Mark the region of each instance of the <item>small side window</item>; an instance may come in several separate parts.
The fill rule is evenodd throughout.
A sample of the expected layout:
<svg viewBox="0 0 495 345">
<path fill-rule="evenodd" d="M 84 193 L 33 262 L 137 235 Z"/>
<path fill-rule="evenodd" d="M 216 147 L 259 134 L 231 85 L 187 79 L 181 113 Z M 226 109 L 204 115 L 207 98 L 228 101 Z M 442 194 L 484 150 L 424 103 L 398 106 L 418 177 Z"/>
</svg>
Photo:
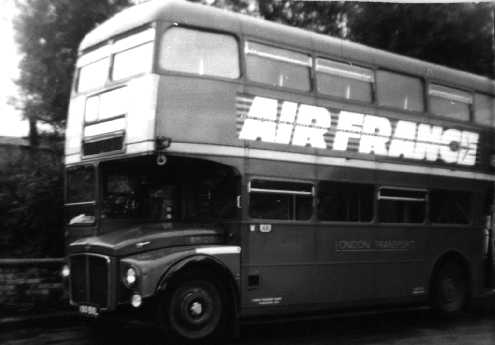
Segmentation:
<svg viewBox="0 0 495 345">
<path fill-rule="evenodd" d="M 66 194 L 66 203 L 75 203 L 90 202 L 95 200 L 95 172 L 93 166 L 77 166 L 79 167 L 68 168 L 66 174 L 66 183 L 67 187 Z"/>
<path fill-rule="evenodd" d="M 372 70 L 326 59 L 318 58 L 316 62 L 317 89 L 320 93 L 340 98 L 361 101 L 369 103 L 372 101 L 372 86 L 374 82 L 374 76 Z"/>
<path fill-rule="evenodd" d="M 474 121 L 478 124 L 486 126 L 492 126 L 493 128 L 494 124 L 493 114 L 495 114 L 495 106 L 494 99 L 487 95 L 479 94 L 475 94 L 475 106 Z"/>
<path fill-rule="evenodd" d="M 68 168 L 66 172 L 66 198 L 64 210 L 65 225 L 76 226 L 87 226 L 94 225 L 96 220 L 95 213 L 95 207 L 96 203 L 95 198 L 95 171 L 93 166 L 77 166 L 79 167 Z"/>
<path fill-rule="evenodd" d="M 454 191 L 435 189 L 430 191 L 430 219 L 432 223 L 455 224 L 470 224 L 471 206 L 471 195 L 469 192 L 461 191 Z"/>
<path fill-rule="evenodd" d="M 292 182 L 263 180 L 254 179 L 249 184 L 250 203 L 249 204 L 249 213 L 252 218 L 288 220 L 310 220 L 313 208 L 313 188 L 312 184 Z"/>
<path fill-rule="evenodd" d="M 116 52 L 114 56 L 112 75 L 112 80 L 119 80 L 127 78 L 151 71 L 152 63 L 153 45 L 153 41 L 155 37 L 155 31 L 152 27 L 140 32 L 132 34 L 115 42 L 113 48 Z"/>
<path fill-rule="evenodd" d="M 473 98 L 471 94 L 464 91 L 435 84 L 430 84 L 428 92 L 430 99 L 430 109 L 433 114 L 450 118 L 455 120 L 468 121 L 470 120 L 470 109 L 473 102 Z"/>
<path fill-rule="evenodd" d="M 104 86 L 107 79 L 110 63 L 110 59 L 111 58 L 107 57 L 90 63 L 79 68 L 78 74 L 77 91 L 80 92 L 84 92 L 99 88 Z"/>
<path fill-rule="evenodd" d="M 319 183 L 318 192 L 318 219 L 326 221 L 361 222 L 368 222 L 372 220 L 373 216 L 374 186 L 368 184 L 348 183 L 324 181 Z"/>
<path fill-rule="evenodd" d="M 312 58 L 308 55 L 288 50 L 277 48 L 262 44 L 251 42 L 246 42 L 245 48 L 247 69 L 247 75 L 250 80 L 274 86 L 304 91 L 309 91 L 311 83 L 310 74 L 312 63 Z"/>
<path fill-rule="evenodd" d="M 423 223 L 425 219 L 425 216 L 427 192 L 423 190 L 401 189 L 397 188 L 383 187 L 379 189 L 378 196 L 378 221 L 386 223 Z"/>
<path fill-rule="evenodd" d="M 86 53 L 85 53 L 78 58 L 77 65 L 77 77 L 76 88 L 77 92 L 85 92 L 103 87 L 107 81 L 110 67 L 110 63 L 111 45 L 105 45 Z"/>
<path fill-rule="evenodd" d="M 377 97 L 379 105 L 386 106 L 409 111 L 417 111 L 419 112 L 424 110 L 423 91 L 423 82 L 418 78 L 407 76 L 386 71 L 377 71 Z"/>
</svg>

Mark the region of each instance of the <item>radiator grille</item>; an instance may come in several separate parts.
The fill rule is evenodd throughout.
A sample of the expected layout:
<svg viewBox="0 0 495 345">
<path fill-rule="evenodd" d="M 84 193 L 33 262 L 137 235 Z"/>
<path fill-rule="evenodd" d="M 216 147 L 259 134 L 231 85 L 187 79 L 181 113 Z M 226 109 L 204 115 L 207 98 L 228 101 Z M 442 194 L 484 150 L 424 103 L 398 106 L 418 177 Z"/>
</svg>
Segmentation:
<svg viewBox="0 0 495 345">
<path fill-rule="evenodd" d="M 105 256 L 86 254 L 70 256 L 70 267 L 71 271 L 70 282 L 70 295 L 73 302 L 80 304 L 87 304 L 96 305 L 100 307 L 108 307 L 109 287 L 109 258 Z"/>
</svg>

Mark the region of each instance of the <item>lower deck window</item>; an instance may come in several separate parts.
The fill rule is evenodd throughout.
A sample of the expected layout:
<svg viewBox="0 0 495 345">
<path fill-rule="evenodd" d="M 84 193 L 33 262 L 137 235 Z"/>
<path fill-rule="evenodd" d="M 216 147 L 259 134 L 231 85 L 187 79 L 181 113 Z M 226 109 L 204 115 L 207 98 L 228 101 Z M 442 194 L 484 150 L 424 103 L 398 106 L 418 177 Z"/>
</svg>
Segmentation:
<svg viewBox="0 0 495 345">
<path fill-rule="evenodd" d="M 331 221 L 357 222 L 368 222 L 372 220 L 373 216 L 374 186 L 366 184 L 336 182 L 324 181 L 319 184 L 318 193 L 318 217 L 320 220 Z"/>
<path fill-rule="evenodd" d="M 256 180 L 251 180 L 249 187 L 250 195 L 249 213 L 251 218 L 290 220 L 307 220 L 311 218 L 313 207 L 313 198 L 312 185 L 308 184 L 276 181 Z"/>
<path fill-rule="evenodd" d="M 426 198 L 427 192 L 424 190 L 418 190 L 387 188 L 380 188 L 378 195 L 378 221 L 386 223 L 423 223 L 425 219 L 426 209 Z"/>
<path fill-rule="evenodd" d="M 430 219 L 432 223 L 457 224 L 469 224 L 471 216 L 471 196 L 469 192 L 461 191 L 454 191 L 435 189 L 430 191 Z"/>
</svg>

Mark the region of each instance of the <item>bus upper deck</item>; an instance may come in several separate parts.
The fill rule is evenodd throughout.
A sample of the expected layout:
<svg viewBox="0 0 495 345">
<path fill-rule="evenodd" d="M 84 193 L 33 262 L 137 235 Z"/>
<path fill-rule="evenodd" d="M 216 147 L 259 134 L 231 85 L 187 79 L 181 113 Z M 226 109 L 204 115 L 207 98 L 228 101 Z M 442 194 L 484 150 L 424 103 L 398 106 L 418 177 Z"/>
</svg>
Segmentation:
<svg viewBox="0 0 495 345">
<path fill-rule="evenodd" d="M 108 155 L 156 153 L 156 137 L 165 138 L 169 152 L 192 153 L 275 159 L 380 170 L 404 171 L 490 180 L 494 121 L 493 82 L 486 78 L 378 50 L 354 43 L 181 1 L 145 3 L 120 13 L 87 35 L 81 45 L 67 131 L 66 164 Z"/>
</svg>

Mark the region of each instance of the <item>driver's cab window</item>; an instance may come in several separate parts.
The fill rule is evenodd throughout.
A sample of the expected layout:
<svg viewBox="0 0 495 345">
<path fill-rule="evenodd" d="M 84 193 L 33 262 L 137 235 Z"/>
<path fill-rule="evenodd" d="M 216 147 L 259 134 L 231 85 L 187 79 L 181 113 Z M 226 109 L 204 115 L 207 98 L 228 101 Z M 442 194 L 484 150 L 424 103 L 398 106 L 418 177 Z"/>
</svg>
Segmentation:
<svg viewBox="0 0 495 345">
<path fill-rule="evenodd" d="M 229 167 L 216 163 L 198 159 L 170 158 L 164 166 L 157 166 L 154 162 L 143 159 L 136 159 L 129 162 L 110 163 L 103 170 L 103 208 L 102 217 L 106 219 L 137 219 L 153 221 L 185 221 L 202 222 L 233 218 L 236 214 L 236 202 L 239 191 L 240 177 Z"/>
</svg>

